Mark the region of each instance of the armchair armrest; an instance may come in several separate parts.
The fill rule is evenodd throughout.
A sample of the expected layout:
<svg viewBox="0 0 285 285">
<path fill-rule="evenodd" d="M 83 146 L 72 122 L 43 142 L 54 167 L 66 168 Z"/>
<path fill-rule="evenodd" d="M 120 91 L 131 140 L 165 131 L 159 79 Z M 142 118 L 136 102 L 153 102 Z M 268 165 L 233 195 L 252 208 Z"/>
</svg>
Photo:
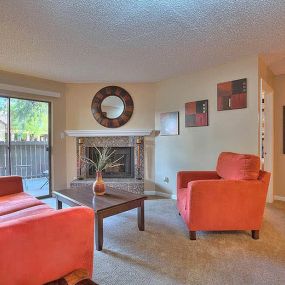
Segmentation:
<svg viewBox="0 0 285 285">
<path fill-rule="evenodd" d="M 2 176 L 4 177 L 0 177 L 0 196 L 3 196 L 18 193 L 23 192 L 22 177 L 18 176 Z"/>
<path fill-rule="evenodd" d="M 237 181 L 231 180 L 213 180 L 211 181 L 193 181 L 188 184 L 189 206 L 189 214 L 191 218 L 189 221 L 190 228 L 194 230 L 257 230 L 260 228 L 266 200 L 267 189 L 260 180 L 241 180 Z"/>
<path fill-rule="evenodd" d="M 181 171 L 177 173 L 177 189 L 183 188 L 187 188 L 187 185 L 189 182 L 197 180 L 220 179 L 216 171 Z"/>
<path fill-rule="evenodd" d="M 43 284 L 58 279 L 76 269 L 82 268 L 88 270 L 90 277 L 92 276 L 94 235 L 94 213 L 92 209 L 81 207 L 77 207 L 40 214 L 19 219 L 8 222 L 4 222 L 0 224 L 0 284 L 11 284 L 34 285 Z"/>
</svg>

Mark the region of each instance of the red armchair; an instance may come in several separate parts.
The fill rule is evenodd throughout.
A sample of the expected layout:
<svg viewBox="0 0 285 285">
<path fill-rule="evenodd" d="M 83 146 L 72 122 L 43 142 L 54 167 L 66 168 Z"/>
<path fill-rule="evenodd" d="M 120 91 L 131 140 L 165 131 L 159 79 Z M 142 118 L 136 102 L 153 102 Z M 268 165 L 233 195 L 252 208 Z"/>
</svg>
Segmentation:
<svg viewBox="0 0 285 285">
<path fill-rule="evenodd" d="M 0 177 L 0 284 L 40 285 L 58 279 L 77 269 L 84 269 L 88 271 L 89 277 L 91 277 L 93 268 L 94 222 L 94 213 L 92 209 L 81 207 L 76 207 L 57 211 L 51 208 L 39 200 L 23 192 L 22 181 L 21 177 Z"/>
<path fill-rule="evenodd" d="M 260 160 L 258 156 L 230 153 L 221 153 L 218 160 L 216 171 L 182 171 L 177 173 L 177 208 L 188 228 L 190 233 L 190 239 L 196 240 L 196 231 L 214 231 L 237 230 L 251 230 L 253 239 L 258 239 L 263 216 L 267 193 L 270 177 L 270 173 L 260 170 Z"/>
</svg>

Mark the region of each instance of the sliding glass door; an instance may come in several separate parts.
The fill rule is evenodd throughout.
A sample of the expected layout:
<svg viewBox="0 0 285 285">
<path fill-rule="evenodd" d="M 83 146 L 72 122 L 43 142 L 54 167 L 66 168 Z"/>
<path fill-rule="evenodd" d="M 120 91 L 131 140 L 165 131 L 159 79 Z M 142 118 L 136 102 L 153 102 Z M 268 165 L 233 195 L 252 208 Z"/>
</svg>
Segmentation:
<svg viewBox="0 0 285 285">
<path fill-rule="evenodd" d="M 1 176 L 5 176 L 10 175 L 10 171 L 9 146 L 9 100 L 8 98 L 0 97 L 0 174 Z"/>
<path fill-rule="evenodd" d="M 0 175 L 20 175 L 23 179 L 24 191 L 37 197 L 41 197 L 50 196 L 51 192 L 50 181 L 50 109 L 50 103 L 32 100 L 0 97 Z"/>
</svg>

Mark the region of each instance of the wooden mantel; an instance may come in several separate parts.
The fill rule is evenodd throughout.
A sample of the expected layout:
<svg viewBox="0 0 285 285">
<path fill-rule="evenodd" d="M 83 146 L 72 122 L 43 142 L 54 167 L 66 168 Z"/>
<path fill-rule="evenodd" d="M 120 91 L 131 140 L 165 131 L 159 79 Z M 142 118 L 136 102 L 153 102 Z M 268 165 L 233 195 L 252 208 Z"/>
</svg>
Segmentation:
<svg viewBox="0 0 285 285">
<path fill-rule="evenodd" d="M 119 130 L 109 129 L 107 130 L 65 130 L 65 134 L 68 136 L 73 137 L 102 137 L 106 136 L 110 137 L 115 136 L 149 136 L 154 131 L 150 129 L 129 129 Z"/>
</svg>

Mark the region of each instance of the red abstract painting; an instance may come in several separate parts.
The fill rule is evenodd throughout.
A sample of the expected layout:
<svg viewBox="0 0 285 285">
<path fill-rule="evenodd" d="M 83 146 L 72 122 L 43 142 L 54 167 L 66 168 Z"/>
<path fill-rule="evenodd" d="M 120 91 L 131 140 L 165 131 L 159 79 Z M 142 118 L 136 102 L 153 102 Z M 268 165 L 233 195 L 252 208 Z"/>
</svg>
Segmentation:
<svg viewBox="0 0 285 285">
<path fill-rule="evenodd" d="M 186 103 L 185 106 L 185 127 L 191 127 L 208 126 L 208 100 L 201 100 L 203 101 L 198 101 Z"/>
<path fill-rule="evenodd" d="M 241 80 L 228 81 L 230 82 L 219 83 L 217 86 L 217 110 L 219 111 L 237 109 L 246 108 L 247 106 L 247 79 L 239 79 Z"/>
</svg>

